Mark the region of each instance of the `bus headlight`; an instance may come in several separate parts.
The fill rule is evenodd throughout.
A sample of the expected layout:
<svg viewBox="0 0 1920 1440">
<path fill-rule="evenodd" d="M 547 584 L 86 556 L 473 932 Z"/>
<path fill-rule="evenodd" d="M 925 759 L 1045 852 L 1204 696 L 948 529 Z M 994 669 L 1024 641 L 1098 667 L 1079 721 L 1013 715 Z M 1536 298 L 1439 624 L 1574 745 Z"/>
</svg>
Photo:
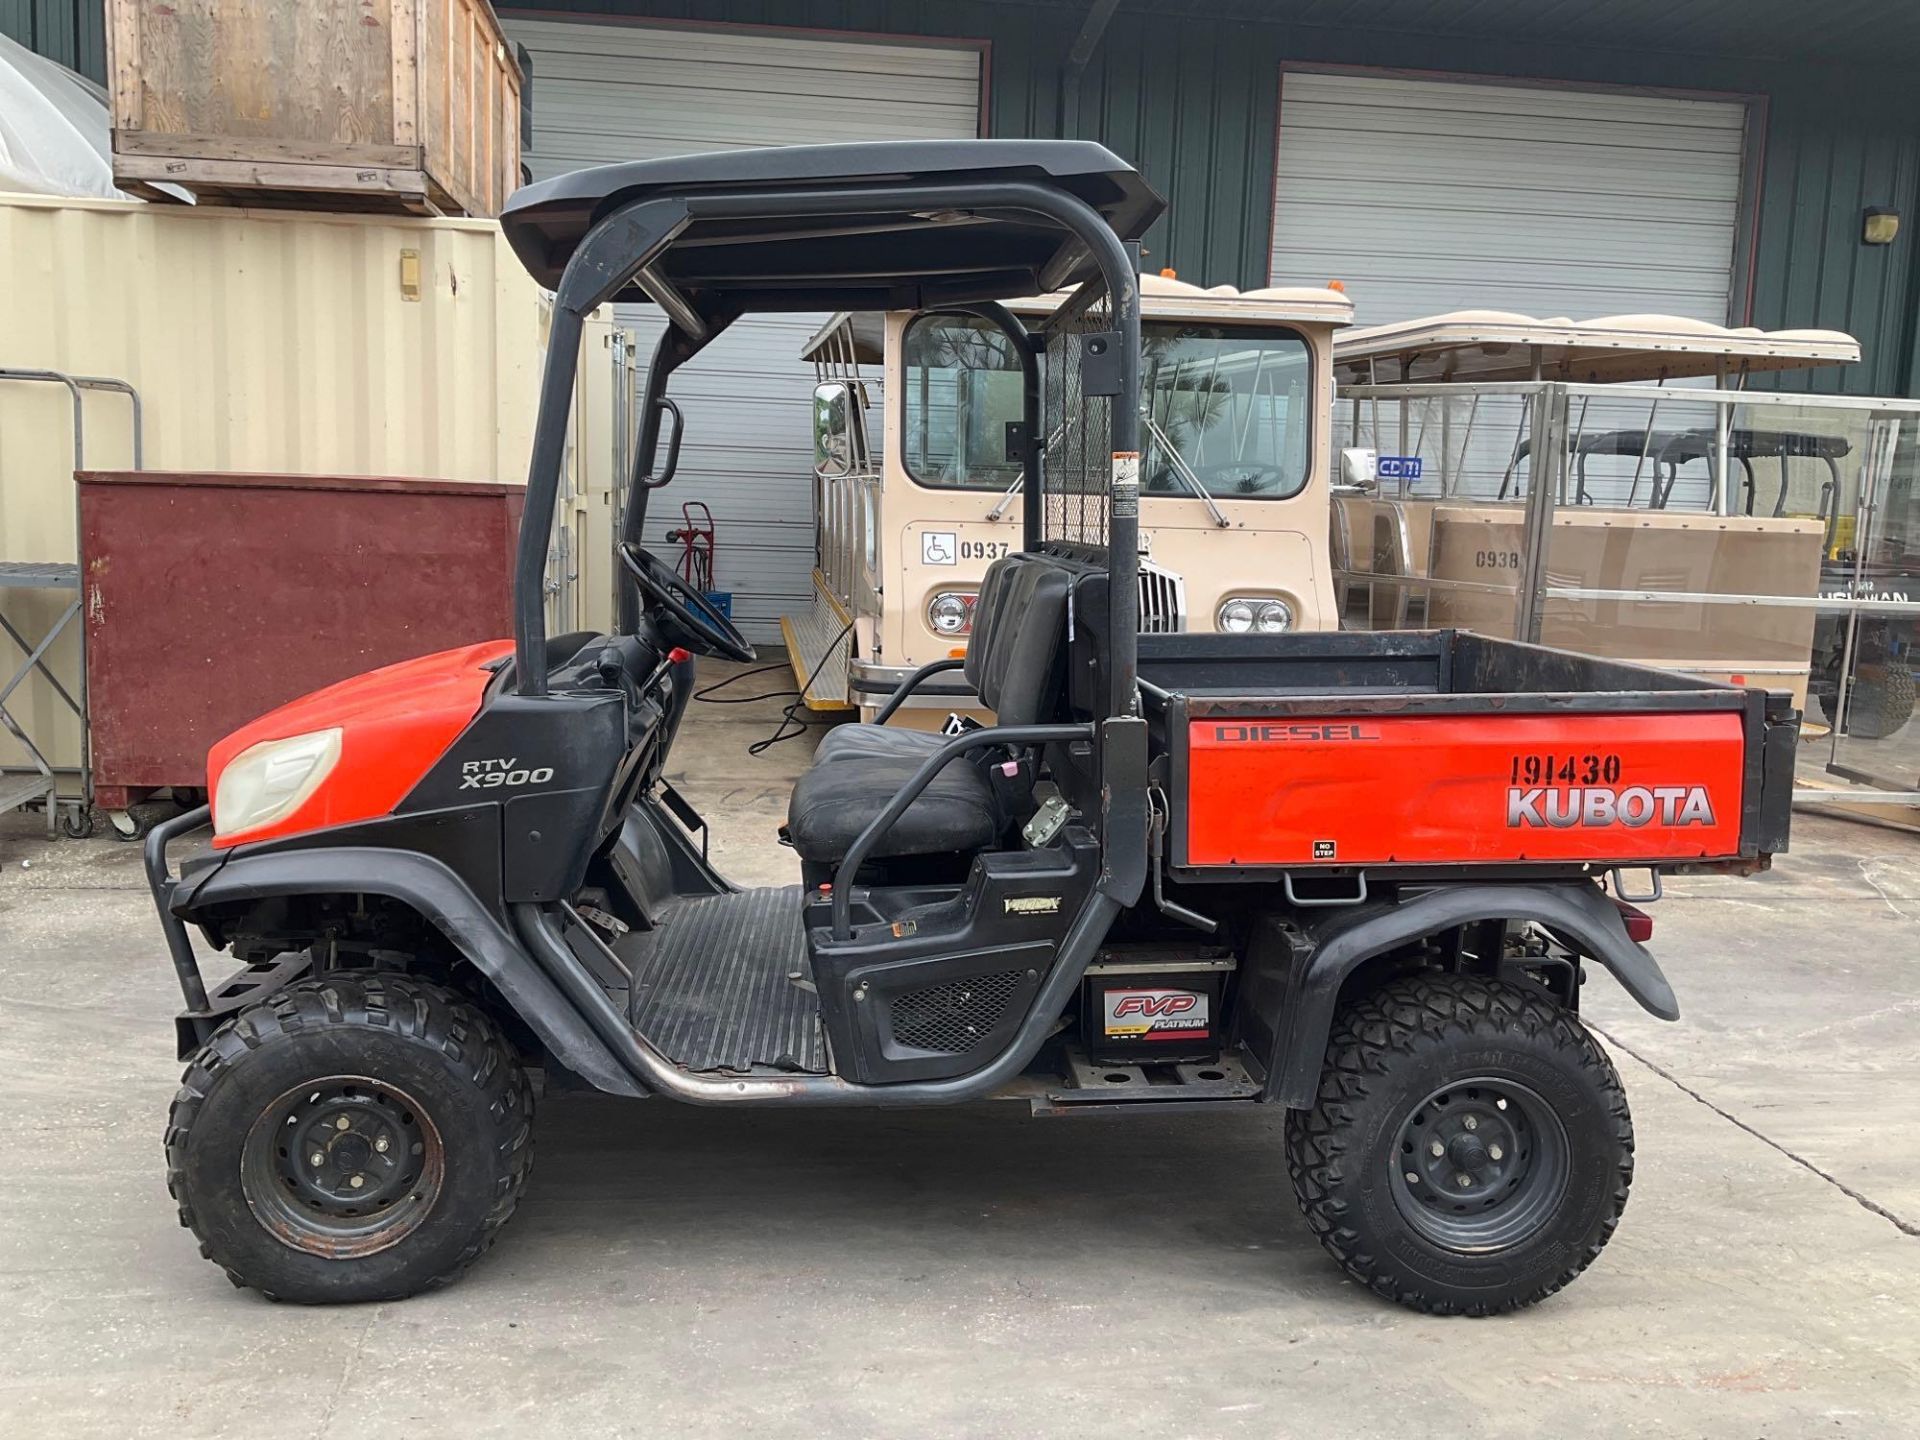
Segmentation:
<svg viewBox="0 0 1920 1440">
<path fill-rule="evenodd" d="M 928 603 L 926 614 L 928 624 L 935 633 L 945 637 L 956 637 L 970 634 L 974 607 L 977 601 L 977 594 L 951 591 L 936 593 Z"/>
<path fill-rule="evenodd" d="M 1286 601 L 1271 598 L 1237 596 L 1226 599 L 1216 613 L 1217 628 L 1224 633 L 1282 633 L 1292 629 L 1295 622 L 1294 610 Z"/>
</svg>

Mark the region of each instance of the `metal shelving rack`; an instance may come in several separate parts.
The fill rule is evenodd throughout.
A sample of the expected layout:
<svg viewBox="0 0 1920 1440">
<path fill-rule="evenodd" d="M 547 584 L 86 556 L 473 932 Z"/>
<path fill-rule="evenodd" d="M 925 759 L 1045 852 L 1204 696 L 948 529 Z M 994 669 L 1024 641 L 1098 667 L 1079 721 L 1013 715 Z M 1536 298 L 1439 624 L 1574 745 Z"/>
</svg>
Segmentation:
<svg viewBox="0 0 1920 1440">
<path fill-rule="evenodd" d="M 0 561 L 0 628 L 25 657 L 0 687 L 0 726 L 22 746 L 31 763 L 31 769 L 0 771 L 0 815 L 39 801 L 46 805 L 48 835 L 58 834 L 62 804 L 75 810 L 70 833 L 83 834 L 90 830 L 93 799 L 86 698 L 84 625 L 80 627 L 80 655 L 77 684 L 70 690 L 48 664 L 48 654 L 65 630 L 79 618 L 82 604 L 80 566 L 76 561 Z M 78 796 L 59 796 L 60 773 L 6 705 L 15 692 L 36 670 L 80 720 L 81 750 Z M 74 375 L 52 370 L 0 368 L 0 381 L 39 382 L 63 385 L 71 395 L 73 420 L 73 469 L 85 469 L 84 396 L 90 390 L 126 395 L 132 408 L 132 468 L 144 469 L 142 410 L 138 392 L 125 381 L 106 377 Z M 17 590 L 71 590 L 74 596 L 45 634 L 32 641 L 4 613 L 4 595 Z M 76 518 L 76 554 L 79 540 Z"/>
</svg>

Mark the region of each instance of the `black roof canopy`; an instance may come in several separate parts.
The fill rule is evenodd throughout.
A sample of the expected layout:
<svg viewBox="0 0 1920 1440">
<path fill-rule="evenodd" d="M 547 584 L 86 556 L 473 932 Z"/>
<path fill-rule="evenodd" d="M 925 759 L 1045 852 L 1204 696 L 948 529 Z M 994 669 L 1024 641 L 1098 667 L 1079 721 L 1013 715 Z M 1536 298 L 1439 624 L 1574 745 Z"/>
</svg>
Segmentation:
<svg viewBox="0 0 1920 1440">
<path fill-rule="evenodd" d="M 618 209 L 645 200 L 695 200 L 695 216 L 653 269 L 696 306 L 772 310 L 912 308 L 944 299 L 1009 298 L 1077 282 L 1096 273 L 1092 260 L 1057 223 L 1018 208 L 904 206 L 883 192 L 909 187 L 925 195 L 964 187 L 1026 182 L 1069 195 L 1094 208 L 1122 241 L 1138 238 L 1166 206 L 1139 173 L 1101 145 L 1086 141 L 974 140 L 884 142 L 749 149 L 616 164 L 575 171 L 523 188 L 511 197 L 500 218 L 507 241 L 535 279 L 551 289 L 595 223 Z M 696 197 L 753 197 L 827 191 L 845 198 L 817 213 L 794 214 L 771 202 L 764 214 L 701 215 Z M 634 283 L 614 298 L 640 301 L 649 297 Z"/>
</svg>

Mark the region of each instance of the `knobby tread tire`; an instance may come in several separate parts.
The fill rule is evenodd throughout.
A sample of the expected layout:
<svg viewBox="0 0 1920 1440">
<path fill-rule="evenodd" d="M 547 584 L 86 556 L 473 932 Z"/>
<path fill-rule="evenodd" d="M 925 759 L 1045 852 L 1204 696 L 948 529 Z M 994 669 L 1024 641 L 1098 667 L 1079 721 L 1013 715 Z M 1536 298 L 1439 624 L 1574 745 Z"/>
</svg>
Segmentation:
<svg viewBox="0 0 1920 1440">
<path fill-rule="evenodd" d="M 1848 707 L 1847 732 L 1851 738 L 1869 740 L 1888 738 L 1900 731 L 1912 718 L 1916 703 L 1916 682 L 1907 660 L 1903 657 L 1888 661 L 1882 676 L 1877 679 L 1866 679 L 1856 676 Z M 1837 705 L 1837 691 L 1814 695 L 1822 718 L 1831 725 Z"/>
<path fill-rule="evenodd" d="M 1289 1113 L 1286 1140 L 1287 1164 L 1296 1199 L 1319 1242 L 1352 1278 L 1389 1300 L 1432 1315 L 1491 1315 L 1529 1306 L 1559 1291 L 1597 1258 L 1614 1231 L 1626 1204 L 1633 1174 L 1633 1129 L 1625 1092 L 1610 1059 L 1572 1012 L 1533 985 L 1449 975 L 1426 975 L 1397 980 L 1344 1005 L 1335 1019 L 1314 1107 Z M 1602 1202 L 1563 1263 L 1506 1288 L 1482 1294 L 1424 1281 L 1393 1258 L 1356 1198 L 1367 1183 L 1387 1183 L 1357 1151 L 1378 1106 L 1393 1103 L 1393 1075 L 1415 1057 L 1445 1048 L 1485 1043 L 1510 1039 L 1549 1050 L 1589 1085 L 1597 1102 L 1589 1136 L 1613 1154 Z"/>
<path fill-rule="evenodd" d="M 326 1304 L 339 1299 L 394 1299 L 450 1283 L 482 1256 L 515 1210 L 531 1170 L 533 1093 L 514 1051 L 495 1023 L 457 991 L 401 974 L 349 970 L 305 979 L 242 1011 L 214 1032 L 189 1062 L 170 1109 L 165 1138 L 168 1189 L 178 1206 L 180 1223 L 197 1237 L 202 1257 L 220 1265 L 235 1286 L 259 1290 L 267 1299 Z M 341 1035 L 358 1029 L 426 1045 L 444 1061 L 483 1118 L 496 1163 L 484 1215 L 457 1256 L 430 1274 L 412 1276 L 387 1286 L 384 1293 L 334 1295 L 282 1293 L 267 1276 L 247 1273 L 218 1252 L 217 1239 L 190 1202 L 187 1172 L 190 1146 L 210 1094 L 235 1067 L 254 1063 L 280 1041 L 317 1033 Z M 236 1156 L 234 1191 L 239 1191 Z"/>
</svg>

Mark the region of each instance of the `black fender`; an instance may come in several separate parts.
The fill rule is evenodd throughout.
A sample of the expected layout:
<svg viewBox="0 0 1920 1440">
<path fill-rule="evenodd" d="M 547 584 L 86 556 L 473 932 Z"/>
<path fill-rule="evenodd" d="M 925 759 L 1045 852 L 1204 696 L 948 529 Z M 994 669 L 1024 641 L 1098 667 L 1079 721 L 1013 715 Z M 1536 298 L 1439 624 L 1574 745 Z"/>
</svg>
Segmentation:
<svg viewBox="0 0 1920 1440">
<path fill-rule="evenodd" d="M 1265 1098 L 1295 1108 L 1310 1108 L 1314 1102 L 1339 993 L 1346 979 L 1364 962 L 1409 941 L 1476 921 L 1511 920 L 1539 922 L 1572 948 L 1605 966 L 1641 1006 L 1661 1019 L 1675 1020 L 1679 1013 L 1674 991 L 1652 956 L 1628 936 L 1620 910 L 1594 884 L 1585 882 L 1553 885 L 1475 884 L 1436 888 L 1390 905 L 1353 907 L 1295 929 L 1283 928 L 1279 912 L 1262 915 L 1249 956 L 1245 1001 L 1269 1013 L 1241 1032 L 1270 1042 Z"/>
<path fill-rule="evenodd" d="M 344 846 L 232 857 L 222 865 L 183 879 L 172 891 L 171 913 L 191 923 L 202 909 L 281 896 L 336 894 L 376 894 L 407 904 L 438 929 L 493 984 L 558 1063 L 601 1091 L 628 1097 L 647 1094 L 605 1046 L 576 1007 L 558 989 L 518 941 L 449 866 L 428 856 L 392 849 Z"/>
</svg>

